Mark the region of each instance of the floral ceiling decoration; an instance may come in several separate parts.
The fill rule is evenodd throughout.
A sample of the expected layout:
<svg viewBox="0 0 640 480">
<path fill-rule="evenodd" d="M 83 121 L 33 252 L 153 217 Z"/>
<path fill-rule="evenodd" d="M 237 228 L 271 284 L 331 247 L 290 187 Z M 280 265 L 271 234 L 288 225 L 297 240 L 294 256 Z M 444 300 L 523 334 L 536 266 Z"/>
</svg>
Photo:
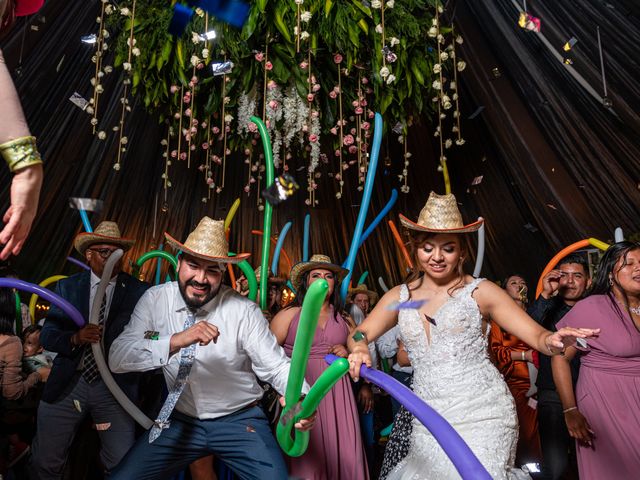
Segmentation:
<svg viewBox="0 0 640 480">
<path fill-rule="evenodd" d="M 174 161 L 199 168 L 208 187 L 203 203 L 224 189 L 229 157 L 243 156 L 247 179 L 244 190 L 248 195 L 263 188 L 264 159 L 257 130 L 249 118 L 255 114 L 264 120 L 272 140 L 275 167 L 281 171 L 306 170 L 309 207 L 318 204 L 314 194 L 324 175 L 325 183 L 335 182 L 336 197 L 340 199 L 346 182 L 355 182 L 356 188 L 362 189 L 368 166 L 368 154 L 374 111 L 383 114 L 386 134 L 396 134 L 404 149 L 400 191 L 407 193 L 411 154 L 406 141 L 408 128 L 418 119 L 434 120 L 441 145 L 440 166 L 446 176 L 446 148 L 464 143 L 460 131 L 457 86 L 457 76 L 466 63 L 456 55 L 455 45 L 463 40 L 453 35 L 453 28 L 441 25 L 442 3 L 435 0 L 254 0 L 245 26 L 239 30 L 217 21 L 198 9 L 183 35 L 177 39 L 168 33 L 172 12 L 169 0 L 124 0 L 115 4 L 103 0 L 94 55 L 96 74 L 92 80 L 91 123 L 99 139 L 105 139 L 109 130 L 117 134 L 120 149 L 114 168 L 119 171 L 127 142 L 125 121 L 129 106 L 129 92 L 138 95 L 145 107 L 167 125 L 163 146 L 165 200 L 171 186 L 170 173 Z M 98 113 L 98 101 L 103 90 L 101 79 L 116 67 L 125 70 L 120 121 L 116 126 L 102 125 Z M 445 122 L 452 122 L 451 135 L 444 133 Z M 261 195 L 256 195 L 259 210 L 263 208 Z M 106 65 L 106 58 L 112 59 L 113 65 Z"/>
</svg>

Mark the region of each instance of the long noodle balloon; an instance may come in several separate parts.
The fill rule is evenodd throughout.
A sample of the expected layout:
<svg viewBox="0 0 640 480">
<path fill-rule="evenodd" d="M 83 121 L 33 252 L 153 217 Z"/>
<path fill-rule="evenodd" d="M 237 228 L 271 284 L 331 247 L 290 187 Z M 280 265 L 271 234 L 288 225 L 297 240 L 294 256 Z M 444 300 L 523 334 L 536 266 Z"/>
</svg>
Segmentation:
<svg viewBox="0 0 640 480">
<path fill-rule="evenodd" d="M 268 280 L 269 256 L 269 242 L 271 237 L 272 221 L 272 214 L 273 208 L 269 201 L 265 202 L 264 215 L 263 239 L 261 257 L 261 270 L 262 274 L 260 280 L 260 306 L 262 310 L 266 310 L 267 306 L 268 292 L 267 284 Z M 266 177 L 265 188 L 269 188 L 273 185 L 275 178 L 275 171 L 271 143 L 269 135 L 266 126 L 262 120 L 256 116 L 252 116 L 251 120 L 258 128 L 262 142 L 264 152 L 266 171 Z"/>
<path fill-rule="evenodd" d="M 372 369 L 363 364 L 360 371 L 360 377 L 381 388 L 394 398 L 419 420 L 431 433 L 450 459 L 463 479 L 488 480 L 492 478 L 473 452 L 453 427 L 438 413 L 407 387 L 392 377 L 378 370 Z M 324 358 L 330 364 L 340 358 L 330 354 Z"/>
<path fill-rule="evenodd" d="M 392 232 L 393 236 L 405 259 L 409 268 L 413 269 L 413 264 L 410 257 L 405 245 L 402 241 L 401 237 L 395 224 L 392 220 L 388 220 L 388 224 Z"/>
<path fill-rule="evenodd" d="M 310 245 L 310 213 L 306 213 L 304 221 L 303 242 L 303 252 L 302 261 L 306 263 L 309 259 L 310 253 L 309 243 Z"/>
<path fill-rule="evenodd" d="M 67 277 L 66 275 L 55 275 L 49 277 L 37 284 L 41 287 L 46 287 L 49 285 Z M 32 321 L 35 322 L 35 310 L 38 298 L 38 294 L 34 293 L 30 298 L 29 307 L 29 311 Z"/>
<path fill-rule="evenodd" d="M 240 198 L 237 198 L 231 206 L 227 215 L 224 222 L 224 230 L 226 231 L 228 230 L 233 219 L 235 215 L 236 214 L 241 202 Z"/>
<path fill-rule="evenodd" d="M 284 242 L 293 222 L 289 220 L 284 226 L 280 234 L 274 251 L 272 263 L 271 270 L 275 276 L 277 276 L 279 263 L 280 255 Z"/>
<path fill-rule="evenodd" d="M 382 220 L 389 212 L 396 202 L 398 197 L 398 193 L 396 189 L 393 189 L 389 200 L 385 206 L 367 228 L 361 238 L 360 243 L 360 247 L 368 237 Z"/>
<path fill-rule="evenodd" d="M 364 226 L 369 206 L 376 173 L 382 137 L 382 131 L 383 125 L 382 116 L 376 112 L 374 126 L 374 132 L 371 155 L 364 187 L 364 192 L 360 207 L 348 256 L 344 267 L 349 270 L 341 285 L 341 297 L 344 301 L 346 298 L 351 277 Z"/>
<path fill-rule="evenodd" d="M 473 277 L 478 278 L 480 275 L 483 263 L 484 258 L 485 246 L 485 225 L 486 224 L 482 223 L 478 231 L 478 247 L 476 261 L 473 274 Z M 482 221 L 482 216 L 477 219 Z"/>
</svg>

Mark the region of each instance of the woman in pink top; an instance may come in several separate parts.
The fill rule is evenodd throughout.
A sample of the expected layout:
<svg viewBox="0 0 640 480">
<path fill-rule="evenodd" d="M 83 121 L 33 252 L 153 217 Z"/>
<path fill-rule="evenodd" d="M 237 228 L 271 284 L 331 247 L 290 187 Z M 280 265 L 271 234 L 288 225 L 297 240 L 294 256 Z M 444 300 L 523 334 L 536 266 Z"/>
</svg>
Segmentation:
<svg viewBox="0 0 640 480">
<path fill-rule="evenodd" d="M 581 480 L 622 479 L 638 478 L 640 474 L 640 369 L 640 244 L 624 241 L 611 246 L 602 258 L 589 296 L 575 305 L 558 324 L 558 328 L 576 326 L 601 329 L 600 337 L 588 339 L 588 345 L 580 351 L 573 347 L 568 347 L 564 356 L 557 356 L 552 359 L 553 376 L 562 402 L 568 431 L 576 439 L 579 471 Z M 569 363 L 576 354 L 580 355 L 581 365 L 575 396 L 573 391 Z"/>
<path fill-rule="evenodd" d="M 349 377 L 344 375 L 320 403 L 316 425 L 310 432 L 309 446 L 305 454 L 299 457 L 286 457 L 290 476 L 297 479 L 328 480 L 364 480 L 369 479 L 365 452 L 362 441 L 356 402 Z M 302 302 L 309 285 L 321 278 L 327 281 L 329 290 L 321 311 L 312 345 L 305 377 L 311 386 L 328 366 L 324 359 L 326 354 L 331 353 L 344 357 L 348 356 L 345 344 L 351 327 L 350 319 L 341 313 L 338 285 L 348 272 L 323 255 L 313 255 L 309 262 L 296 263 L 291 271 L 290 280 L 296 291 L 298 305 L 279 312 L 271 322 L 270 327 L 287 354 L 291 356 L 298 327 Z"/>
</svg>

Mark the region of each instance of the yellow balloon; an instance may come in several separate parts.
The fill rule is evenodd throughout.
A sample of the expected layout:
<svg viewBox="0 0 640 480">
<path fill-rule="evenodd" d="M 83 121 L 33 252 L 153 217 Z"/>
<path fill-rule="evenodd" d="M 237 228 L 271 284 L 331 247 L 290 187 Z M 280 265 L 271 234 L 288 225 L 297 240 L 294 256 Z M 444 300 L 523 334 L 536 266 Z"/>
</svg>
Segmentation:
<svg viewBox="0 0 640 480">
<path fill-rule="evenodd" d="M 588 240 L 591 245 L 601 250 L 606 251 L 609 247 L 610 245 L 594 238 L 589 238 Z"/>
<path fill-rule="evenodd" d="M 39 297 L 35 292 L 31 297 L 29 304 L 29 310 L 31 318 L 32 324 L 36 323 L 35 322 L 35 309 L 37 301 Z M 49 277 L 38 284 L 38 285 L 42 287 L 46 287 L 49 285 L 67 277 L 66 275 L 56 275 Z"/>
<path fill-rule="evenodd" d="M 237 198 L 232 205 L 225 219 L 224 223 L 224 227 L 225 231 L 227 231 L 240 205 L 240 198 Z"/>
</svg>

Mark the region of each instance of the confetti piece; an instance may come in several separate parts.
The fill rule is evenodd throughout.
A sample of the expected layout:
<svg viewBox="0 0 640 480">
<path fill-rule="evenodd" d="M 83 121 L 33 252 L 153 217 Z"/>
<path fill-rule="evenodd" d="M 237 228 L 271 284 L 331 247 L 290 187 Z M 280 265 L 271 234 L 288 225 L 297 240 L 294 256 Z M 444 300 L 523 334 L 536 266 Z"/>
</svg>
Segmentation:
<svg viewBox="0 0 640 480">
<path fill-rule="evenodd" d="M 482 182 L 483 178 L 483 175 L 481 175 L 474 178 L 471 184 L 473 186 L 478 185 Z"/>
<path fill-rule="evenodd" d="M 573 61 L 571 58 L 564 58 L 563 63 L 567 65 L 573 65 L 574 62 Z"/>
<path fill-rule="evenodd" d="M 521 12 L 518 21 L 518 25 L 522 28 L 528 31 L 540 32 L 541 28 L 541 22 L 539 18 L 533 16 L 526 12 Z"/>
<path fill-rule="evenodd" d="M 539 229 L 530 223 L 528 223 L 524 225 L 524 228 L 529 231 L 533 233 L 537 232 L 538 230 Z"/>
<path fill-rule="evenodd" d="M 262 191 L 262 195 L 270 204 L 275 206 L 291 197 L 299 188 L 299 186 L 293 177 L 287 173 L 283 173 L 282 175 L 278 176 L 270 187 Z"/>
<path fill-rule="evenodd" d="M 436 326 L 436 324 L 435 319 L 425 314 L 424 315 L 426 319 L 426 320 L 434 326 Z"/>
<path fill-rule="evenodd" d="M 554 210 L 557 210 L 557 207 L 552 204 L 546 204 L 546 206 Z"/>
<path fill-rule="evenodd" d="M 417 310 L 428 301 L 426 300 L 412 300 L 404 302 L 395 302 L 391 304 L 387 307 L 387 310 L 394 310 L 413 309 Z"/>
<path fill-rule="evenodd" d="M 76 92 L 75 91 L 69 99 L 73 104 L 85 111 L 89 103 L 83 96 Z"/>
<path fill-rule="evenodd" d="M 212 66 L 213 75 L 215 76 L 227 74 L 231 73 L 232 70 L 234 66 L 233 62 L 229 61 L 227 61 L 223 62 L 213 63 Z"/>
<path fill-rule="evenodd" d="M 564 51 L 568 51 L 572 49 L 572 48 L 578 41 L 576 37 L 571 37 L 571 39 L 564 44 L 563 49 Z"/>
<path fill-rule="evenodd" d="M 578 348 L 587 349 L 588 347 L 588 343 L 586 339 L 582 338 L 576 338 L 576 345 Z"/>
<path fill-rule="evenodd" d="M 82 413 L 82 410 L 80 402 L 78 400 L 74 399 L 73 402 L 75 409 L 80 413 Z"/>
<path fill-rule="evenodd" d="M 104 431 L 108 430 L 111 426 L 111 425 L 110 421 L 109 423 L 105 423 L 95 424 L 95 429 L 98 431 Z"/>
</svg>

